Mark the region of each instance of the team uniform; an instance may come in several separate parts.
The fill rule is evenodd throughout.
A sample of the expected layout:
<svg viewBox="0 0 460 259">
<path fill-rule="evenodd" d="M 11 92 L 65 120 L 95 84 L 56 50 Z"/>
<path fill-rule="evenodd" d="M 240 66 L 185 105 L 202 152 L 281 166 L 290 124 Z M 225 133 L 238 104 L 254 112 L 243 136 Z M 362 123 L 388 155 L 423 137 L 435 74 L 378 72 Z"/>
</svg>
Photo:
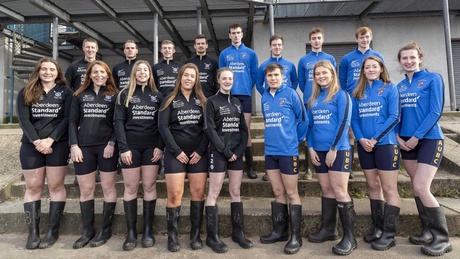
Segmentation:
<svg viewBox="0 0 460 259">
<path fill-rule="evenodd" d="M 20 156 L 21 166 L 23 170 L 27 170 L 39 168 L 45 166 L 64 166 L 68 164 L 68 157 L 69 153 L 68 142 L 68 125 L 73 91 L 68 87 L 61 85 L 54 85 L 56 86 L 47 93 L 43 92 L 38 102 L 29 106 L 24 103 L 24 87 L 19 91 L 17 99 L 17 108 L 19 121 L 23 134 L 21 141 Z M 37 140 L 46 138 L 51 137 L 54 141 L 51 147 L 53 150 L 52 154 L 44 155 L 37 151 L 33 142 Z"/>
<path fill-rule="evenodd" d="M 283 67 L 283 73 L 282 86 L 289 87 L 296 90 L 298 84 L 298 80 L 295 65 L 291 62 L 281 57 L 277 58 L 272 57 L 261 64 L 258 70 L 256 82 L 256 88 L 261 95 L 268 89 L 268 85 L 265 76 L 265 69 L 269 64 L 273 63 L 277 63 Z"/>
<path fill-rule="evenodd" d="M 298 69 L 299 87 L 303 94 L 303 98 L 305 105 L 312 94 L 312 90 L 313 82 L 314 77 L 313 72 L 315 64 L 319 61 L 324 60 L 329 61 L 336 69 L 336 61 L 334 57 L 322 51 L 318 52 L 311 51 L 310 53 L 304 56 L 299 60 L 298 65 Z"/>
<path fill-rule="evenodd" d="M 411 151 L 405 151 L 401 150 L 402 159 L 413 160 L 435 166 L 439 167 L 443 155 L 444 137 L 438 121 L 441 117 L 444 104 L 444 83 L 440 74 L 429 72 L 425 69 L 413 74 L 411 83 L 407 77 L 397 85 L 399 91 L 401 103 L 401 120 L 396 129 L 396 133 L 406 141 L 413 136 L 419 139 L 418 145 Z"/>
<path fill-rule="evenodd" d="M 84 175 L 96 171 L 99 165 L 100 172 L 112 172 L 117 170 L 118 154 L 118 148 L 114 146 L 114 155 L 110 158 L 103 158 L 105 148 L 110 141 L 116 142 L 116 137 L 114 131 L 114 114 L 116 98 L 116 94 L 110 95 L 103 95 L 106 91 L 106 87 L 102 86 L 97 94 L 91 86 L 73 98 L 69 120 L 69 131 L 70 145 L 78 145 L 83 154 L 83 162 L 74 162 L 75 170 L 77 175 Z"/>
<path fill-rule="evenodd" d="M 340 84 L 341 88 L 345 90 L 351 95 L 356 86 L 358 80 L 360 75 L 362 62 L 368 56 L 375 56 L 379 58 L 384 62 L 383 55 L 369 48 L 364 54 L 356 48 L 355 50 L 345 55 L 340 62 L 339 75 Z"/>
<path fill-rule="evenodd" d="M 352 96 L 353 108 L 351 124 L 354 133 L 357 140 L 362 138 L 371 139 L 375 139 L 377 143 L 371 152 L 366 152 L 358 140 L 358 151 L 361 167 L 365 169 L 394 170 L 398 170 L 400 158 L 399 153 L 399 148 L 397 144 L 394 128 L 399 121 L 400 115 L 400 110 L 399 93 L 395 85 L 389 83 L 385 83 L 381 80 L 373 80 L 372 87 L 367 84 L 365 89 L 363 98 L 359 100 Z"/>
<path fill-rule="evenodd" d="M 159 162 L 152 162 L 153 152 L 155 148 L 163 150 L 164 146 L 158 130 L 158 112 L 163 99 L 162 94 L 157 91 L 153 91 L 146 85 L 142 91 L 142 86 L 136 84 L 136 88 L 130 99 L 128 107 L 124 106 L 127 99 L 128 89 L 122 90 L 119 94 L 119 101 L 116 102 L 115 109 L 115 131 L 119 149 L 121 153 L 131 151 L 133 163 L 129 166 L 121 162 L 121 168 L 135 168 L 144 165 L 159 165 Z"/>
<path fill-rule="evenodd" d="M 265 122 L 264 138 L 265 150 L 265 162 L 267 170 L 280 169 L 282 174 L 298 174 L 298 169 L 299 157 L 298 146 L 305 138 L 307 131 L 308 121 L 305 113 L 305 109 L 296 91 L 282 85 L 272 96 L 268 88 L 263 96 L 261 101 L 263 117 Z"/>
<path fill-rule="evenodd" d="M 83 59 L 78 61 L 77 61 L 69 65 L 70 66 L 66 69 L 65 76 L 67 83 L 72 90 L 75 91 L 82 85 L 84 84 L 85 76 L 89 63 L 89 62 Z"/>
<path fill-rule="evenodd" d="M 217 71 L 219 67 L 217 60 L 206 55 L 202 56 L 197 55 L 189 59 L 184 63 L 193 63 L 198 67 L 201 86 L 204 94 L 207 98 L 216 94 L 218 90 L 217 77 Z"/>
<path fill-rule="evenodd" d="M 204 131 L 204 123 L 203 112 L 200 101 L 192 91 L 188 101 L 179 90 L 178 96 L 167 107 L 163 107 L 159 115 L 159 130 L 165 144 L 164 165 L 165 163 L 165 173 L 175 173 L 184 172 L 191 173 L 206 172 L 208 167 L 208 160 L 206 154 L 209 142 Z M 197 164 L 183 164 L 179 162 L 176 157 L 183 152 L 189 157 L 195 151 L 201 158 Z"/>
<path fill-rule="evenodd" d="M 160 92 L 165 99 L 173 91 L 179 71 L 183 64 L 180 63 L 173 60 L 164 60 L 152 66 L 153 75 L 155 84 L 157 88 Z"/>
<path fill-rule="evenodd" d="M 209 172 L 222 172 L 228 169 L 233 170 L 243 170 L 243 159 L 242 157 L 247 145 L 248 135 L 248 130 L 245 121 L 241 105 L 238 99 L 230 95 L 219 92 L 217 94 L 208 98 L 205 108 L 205 132 L 210 141 L 209 168 Z M 231 162 L 228 161 L 234 154 L 237 156 L 238 160 Z"/>
<path fill-rule="evenodd" d="M 112 73 L 116 86 L 120 89 L 121 89 L 128 85 L 133 66 L 137 60 L 138 59 L 135 59 L 131 60 L 126 60 L 116 65 L 112 68 Z"/>
<path fill-rule="evenodd" d="M 332 98 L 330 102 L 325 102 L 329 89 L 327 88 L 322 88 L 320 93 L 312 106 L 307 110 L 309 122 L 309 128 L 307 138 L 308 146 L 313 148 L 317 153 L 320 159 L 321 165 L 315 167 L 317 173 L 327 173 L 329 170 L 347 172 L 351 172 L 351 158 L 350 145 L 348 139 L 348 132 L 350 125 L 352 109 L 352 105 L 349 95 L 343 90 L 339 90 Z M 334 147 L 337 151 L 337 156 L 331 168 L 325 165 L 325 159 L 327 152 Z"/>
</svg>

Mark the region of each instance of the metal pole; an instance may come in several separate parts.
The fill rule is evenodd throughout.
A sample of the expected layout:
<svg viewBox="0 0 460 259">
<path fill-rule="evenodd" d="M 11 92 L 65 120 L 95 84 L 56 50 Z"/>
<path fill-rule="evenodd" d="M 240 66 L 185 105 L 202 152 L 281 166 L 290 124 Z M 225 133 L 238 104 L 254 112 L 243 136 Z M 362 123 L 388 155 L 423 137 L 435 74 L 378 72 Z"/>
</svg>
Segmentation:
<svg viewBox="0 0 460 259">
<path fill-rule="evenodd" d="M 273 4 L 270 4 L 269 7 L 269 16 L 270 32 L 270 36 L 273 36 L 275 34 L 274 21 L 274 9 Z"/>
<path fill-rule="evenodd" d="M 9 124 L 11 124 L 13 123 L 13 119 L 14 105 L 13 106 L 14 100 L 14 69 L 12 64 L 11 67 L 11 77 L 10 75 L 11 80 L 10 99 L 10 105 L 9 118 L 10 116 Z M 16 49 L 15 51 L 16 33 L 16 25 L 14 25 L 13 30 L 13 34 L 12 53 L 12 62 L 15 55 Z"/>
<path fill-rule="evenodd" d="M 448 0 L 443 0 L 443 13 L 444 21 L 445 39 L 447 59 L 448 77 L 449 89 L 450 105 L 451 111 L 454 111 L 456 108 L 455 83 L 454 78 L 453 62 L 452 53 L 451 37 L 450 28 L 449 7 Z"/>
<path fill-rule="evenodd" d="M 54 17 L 53 20 L 53 29 L 52 33 L 53 37 L 53 43 L 52 41 L 53 47 L 53 59 L 58 60 L 59 55 L 58 48 L 58 29 L 59 23 L 58 25 L 59 19 L 58 17 Z"/>
<path fill-rule="evenodd" d="M 159 63 L 158 62 L 158 24 L 158 13 L 156 13 L 154 14 L 153 25 L 153 64 Z"/>
<path fill-rule="evenodd" d="M 197 34 L 202 34 L 202 25 L 201 12 L 201 8 L 199 7 L 197 7 Z"/>
</svg>

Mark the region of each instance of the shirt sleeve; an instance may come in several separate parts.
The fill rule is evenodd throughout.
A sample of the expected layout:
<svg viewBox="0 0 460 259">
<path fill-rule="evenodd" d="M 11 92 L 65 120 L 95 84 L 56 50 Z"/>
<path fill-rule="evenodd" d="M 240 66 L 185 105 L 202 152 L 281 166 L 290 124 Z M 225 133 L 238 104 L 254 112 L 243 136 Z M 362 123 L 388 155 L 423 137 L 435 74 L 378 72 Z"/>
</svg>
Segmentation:
<svg viewBox="0 0 460 259">
<path fill-rule="evenodd" d="M 261 66 L 258 70 L 256 84 L 256 88 L 258 92 L 262 95 L 263 95 L 265 89 L 264 88 L 264 72 Z"/>
<path fill-rule="evenodd" d="M 342 89 L 346 90 L 347 88 L 348 67 L 348 63 L 345 57 L 341 60 L 339 70 L 339 77 L 340 85 L 341 89 Z"/>
<path fill-rule="evenodd" d="M 298 81 L 297 72 L 294 64 L 291 64 L 290 75 L 289 75 L 291 83 L 291 88 L 295 90 L 296 90 L 298 85 Z"/>
<path fill-rule="evenodd" d="M 312 113 L 311 108 L 312 107 L 308 107 L 307 109 L 308 127 L 306 139 L 307 143 L 307 147 L 314 147 L 313 134 L 313 124 L 314 122 Z"/>
<path fill-rule="evenodd" d="M 238 146 L 235 150 L 235 154 L 238 158 L 243 156 L 243 152 L 244 153 L 247 146 L 248 138 L 248 130 L 243 112 L 241 112 L 240 115 L 240 121 L 239 128 L 241 136 L 240 137 L 240 142 Z"/>
<path fill-rule="evenodd" d="M 250 71 L 252 83 L 251 86 L 251 93 L 253 88 L 256 82 L 257 75 L 258 71 L 258 59 L 257 55 L 255 51 L 253 51 L 251 62 L 251 71 Z"/>
<path fill-rule="evenodd" d="M 17 99 L 17 108 L 19 124 L 25 136 L 29 141 L 32 144 L 35 140 L 39 140 L 40 138 L 34 126 L 31 121 L 30 106 L 26 105 L 25 106 L 24 97 L 24 88 L 22 88 L 18 94 Z"/>
<path fill-rule="evenodd" d="M 358 100 L 354 97 L 352 97 L 352 113 L 351 124 L 356 140 L 363 138 L 363 133 L 362 135 L 361 129 L 359 123 L 359 119 Z M 359 145 L 359 140 L 358 143 Z"/>
<path fill-rule="evenodd" d="M 126 152 L 130 150 L 127 141 L 125 128 L 125 124 L 127 119 L 127 115 L 128 109 L 125 105 L 125 99 L 126 97 L 125 92 L 127 91 L 120 91 L 119 96 L 115 105 L 114 119 L 115 133 L 117 140 L 119 149 L 121 153 L 122 153 Z"/>
<path fill-rule="evenodd" d="M 346 134 L 345 129 L 347 124 L 349 125 L 351 118 L 351 103 L 350 98 L 348 94 L 345 90 L 342 90 L 337 93 L 337 98 L 338 122 L 338 127 L 336 130 L 335 138 L 333 142 L 331 147 L 335 147 L 339 141 L 343 134 Z"/>
<path fill-rule="evenodd" d="M 306 117 L 306 113 L 304 104 L 302 103 L 299 95 L 295 92 L 293 94 L 293 104 L 295 108 L 295 112 L 297 121 L 297 136 L 299 145 L 306 137 L 308 128 L 308 118 Z"/>
<path fill-rule="evenodd" d="M 65 77 L 68 85 L 72 90 L 74 86 L 73 87 L 74 82 L 73 77 L 74 77 L 73 64 L 70 64 L 68 68 L 67 68 L 65 72 Z"/>
<path fill-rule="evenodd" d="M 303 92 L 301 93 L 305 93 L 306 81 L 305 71 L 305 67 L 303 65 L 303 59 L 300 59 L 298 65 L 298 81 L 299 89 Z"/>
<path fill-rule="evenodd" d="M 115 82 L 116 87 L 119 88 L 120 86 L 119 78 L 118 73 L 116 70 L 117 67 L 115 65 L 112 70 L 112 75 Z"/>
<path fill-rule="evenodd" d="M 81 114 L 79 100 L 78 96 L 75 96 L 72 100 L 71 108 L 69 118 L 69 137 L 70 145 L 78 144 L 78 129 L 80 122 L 80 118 Z"/>
<path fill-rule="evenodd" d="M 387 108 L 388 112 L 388 117 L 383 125 L 380 127 L 378 129 L 372 137 L 378 142 L 395 127 L 398 123 L 400 119 L 400 100 L 398 91 L 394 85 L 389 85 L 387 88 L 388 93 L 386 103 Z"/>
<path fill-rule="evenodd" d="M 68 132 L 69 122 L 70 111 L 73 97 L 73 92 L 70 88 L 66 87 L 64 87 L 66 94 L 65 92 L 64 107 L 64 112 L 62 120 L 59 123 L 57 127 L 53 130 L 49 136 L 51 138 L 55 141 L 59 141 L 59 140 L 64 134 Z"/>
<path fill-rule="evenodd" d="M 215 123 L 215 114 L 216 114 L 212 101 L 208 101 L 205 106 L 205 132 L 208 138 L 212 143 L 218 152 L 228 159 L 233 155 L 233 152 L 229 149 L 226 146 L 222 139 L 217 132 L 217 126 Z"/>
</svg>

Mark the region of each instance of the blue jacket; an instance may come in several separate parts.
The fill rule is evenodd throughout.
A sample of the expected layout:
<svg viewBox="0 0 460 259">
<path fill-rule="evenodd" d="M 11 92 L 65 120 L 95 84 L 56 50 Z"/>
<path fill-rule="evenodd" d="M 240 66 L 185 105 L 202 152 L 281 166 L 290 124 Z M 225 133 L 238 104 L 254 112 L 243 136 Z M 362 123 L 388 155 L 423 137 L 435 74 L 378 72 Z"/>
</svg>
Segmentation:
<svg viewBox="0 0 460 259">
<path fill-rule="evenodd" d="M 307 109 L 309 124 L 307 139 L 308 146 L 317 151 L 328 151 L 331 147 L 335 147 L 338 150 L 349 150 L 350 146 L 348 138 L 348 132 L 350 125 L 352 109 L 352 104 L 349 96 L 344 90 L 339 90 L 327 104 L 325 101 L 329 89 L 322 89 L 320 94 L 312 106 Z"/>
<path fill-rule="evenodd" d="M 414 136 L 420 139 L 445 139 L 438 122 L 442 114 L 444 103 L 444 83 L 441 76 L 437 73 L 429 72 L 425 69 L 414 73 L 411 83 L 407 78 L 401 81 L 397 86 L 399 90 L 401 102 L 401 120 L 395 131 L 401 136 L 408 137 Z"/>
<path fill-rule="evenodd" d="M 297 74 L 295 66 L 293 63 L 281 57 L 277 59 L 277 58 L 272 57 L 261 64 L 258 71 L 257 76 L 256 87 L 259 93 L 263 95 L 268 86 L 265 75 L 265 69 L 268 65 L 272 63 L 276 63 L 280 64 L 283 68 L 283 81 L 282 85 L 289 87 L 295 90 L 298 84 Z"/>
<path fill-rule="evenodd" d="M 258 59 L 255 51 L 241 44 L 238 49 L 231 45 L 220 53 L 219 60 L 219 67 L 228 67 L 233 70 L 234 76 L 234 83 L 232 88 L 231 93 L 235 95 L 241 95 L 252 96 L 252 92 L 256 79 L 258 68 Z"/>
<path fill-rule="evenodd" d="M 313 71 L 315 65 L 318 61 L 325 60 L 330 61 L 336 69 L 336 61 L 334 57 L 324 52 L 315 52 L 311 51 L 310 53 L 302 57 L 299 61 L 298 66 L 299 88 L 303 93 L 303 97 L 304 103 L 307 103 L 312 93 L 312 87 L 314 78 Z"/>
<path fill-rule="evenodd" d="M 351 123 L 356 140 L 363 138 L 369 139 L 373 138 L 378 142 L 377 145 L 393 144 L 397 144 L 394 128 L 399 121 L 400 115 L 400 108 L 399 93 L 395 85 L 388 83 L 384 85 L 383 80 L 374 80 L 371 87 L 367 84 L 363 98 L 358 100 L 352 95 L 353 106 L 352 119 Z"/>
<path fill-rule="evenodd" d="M 287 87 L 283 86 L 275 92 L 274 96 L 267 90 L 262 97 L 261 103 L 263 116 L 265 123 L 265 129 L 264 133 L 265 143 L 265 155 L 290 156 L 298 156 L 298 146 L 305 138 L 307 131 L 308 121 L 306 117 L 304 104 L 303 106 L 300 98 L 296 91 Z"/>
</svg>

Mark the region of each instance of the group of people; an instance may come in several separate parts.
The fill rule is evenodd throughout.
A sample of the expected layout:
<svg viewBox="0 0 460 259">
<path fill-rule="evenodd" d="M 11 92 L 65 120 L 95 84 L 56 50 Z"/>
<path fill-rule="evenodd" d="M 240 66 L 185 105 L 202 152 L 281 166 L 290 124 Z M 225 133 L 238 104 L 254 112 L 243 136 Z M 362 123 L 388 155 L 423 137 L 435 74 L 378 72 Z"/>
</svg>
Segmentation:
<svg viewBox="0 0 460 259">
<path fill-rule="evenodd" d="M 400 158 L 412 181 L 415 199 L 423 228 L 422 235 L 410 237 L 411 243 L 422 244 L 422 252 L 429 255 L 441 255 L 451 251 L 444 212 L 430 191 L 430 185 L 443 156 L 443 136 L 438 121 L 442 113 L 445 87 L 439 74 L 427 71 L 422 65 L 423 53 L 415 42 L 408 43 L 398 51 L 398 61 L 407 78 L 396 85 L 391 83 L 382 55 L 370 49 L 372 32 L 367 26 L 356 30 L 357 49 L 342 58 L 338 77 L 334 57 L 323 52 L 324 30 L 314 27 L 309 34 L 312 51 L 300 59 L 298 66 L 298 78 L 294 64 L 282 58 L 284 39 L 276 34 L 270 38 L 271 57 L 259 67 L 256 52 L 242 44 L 242 25 L 232 24 L 228 30 L 232 44 L 220 54 L 218 61 L 206 55 L 207 40 L 204 35 L 196 36 L 194 45 L 197 55 L 183 64 L 173 61 L 174 43 L 166 39 L 161 45 L 162 61 L 152 66 L 146 60 L 137 60 L 137 44 L 129 39 L 123 48 L 127 60 L 110 69 L 107 64 L 96 59 L 98 44 L 93 38 L 87 38 L 83 43 L 84 59 L 71 64 L 64 75 L 56 61 L 51 58 L 43 58 L 37 63 L 26 87 L 19 92 L 17 105 L 20 125 L 24 132 L 20 152 L 20 159 L 26 183 L 24 207 L 29 234 L 26 244 L 27 249 L 51 247 L 59 237 L 59 226 L 66 200 L 64 182 L 69 154 L 73 162 L 80 191 L 80 202 L 83 233 L 73 245 L 75 249 L 101 246 L 112 237 L 112 224 L 117 198 L 115 184 L 118 165 L 122 171 L 124 182 L 123 202 L 127 234 L 123 249 L 129 251 L 137 246 L 137 205 L 140 179 L 142 184 L 143 215 L 142 247 L 154 246 L 153 225 L 157 199 L 156 180 L 162 166 L 164 171 L 167 190 L 166 214 L 169 252 L 180 251 L 178 227 L 186 176 L 190 190 L 190 247 L 194 250 L 203 248 L 200 231 L 205 210 L 207 235 L 205 242 L 215 252 L 224 254 L 229 248 L 218 236 L 218 198 L 227 172 L 231 205 L 232 240 L 245 249 L 253 247 L 254 243 L 245 237 L 243 229 L 243 205 L 240 195 L 245 156 L 247 177 L 255 179 L 250 134 L 251 100 L 254 84 L 262 97 L 262 112 L 265 124 L 264 132 L 266 180 L 270 181 L 275 198 L 271 204 L 273 227 L 269 235 L 260 237 L 260 242 L 266 244 L 288 240 L 283 251 L 288 254 L 297 253 L 302 245 L 301 229 L 302 207 L 298 191 L 299 165 L 299 144 L 306 140 L 306 156 L 315 169 L 322 191 L 322 225 L 318 232 L 309 234 L 308 241 L 321 242 L 338 239 L 338 216 L 343 229 L 342 240 L 331 249 L 335 254 L 348 255 L 357 247 L 355 232 L 355 211 L 348 187 L 356 138 L 359 160 L 368 184 L 373 226 L 373 232 L 363 238 L 376 250 L 386 250 L 395 245 L 395 236 L 400 207 L 397 183 Z M 42 240 L 39 230 L 41 199 L 45 178 L 50 192 L 49 228 Z M 99 171 L 103 197 L 102 225 L 96 234 L 94 206 L 95 177 Z M 303 93 L 303 102 L 296 92 L 297 84 Z M 209 183 L 207 196 L 205 192 L 208 177 Z"/>
</svg>

